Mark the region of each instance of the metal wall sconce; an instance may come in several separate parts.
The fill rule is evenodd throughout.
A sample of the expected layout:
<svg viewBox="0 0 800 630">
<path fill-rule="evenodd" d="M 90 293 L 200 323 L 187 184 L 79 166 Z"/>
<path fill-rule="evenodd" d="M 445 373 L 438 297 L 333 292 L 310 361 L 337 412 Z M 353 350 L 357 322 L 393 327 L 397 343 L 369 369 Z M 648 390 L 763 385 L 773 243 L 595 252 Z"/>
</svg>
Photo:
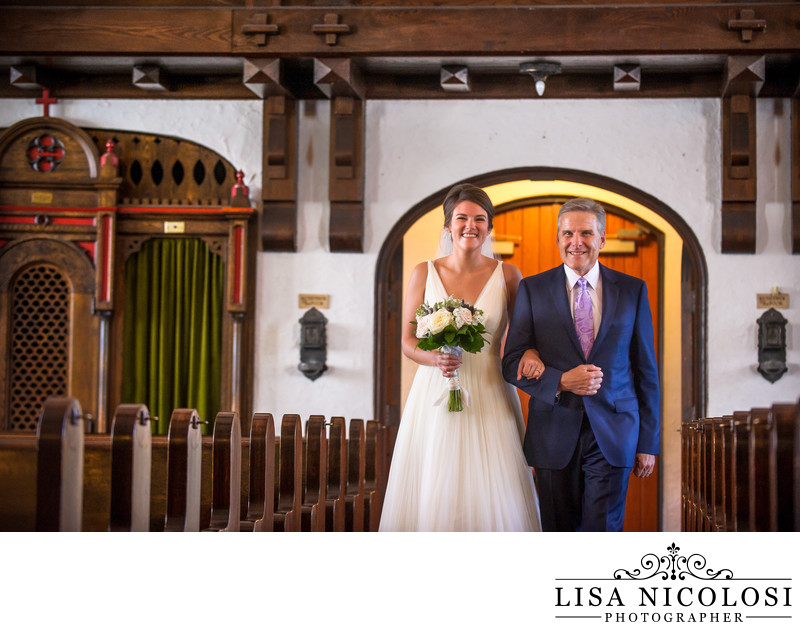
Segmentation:
<svg viewBox="0 0 800 630">
<path fill-rule="evenodd" d="M 327 320 L 320 311 L 312 307 L 303 316 L 299 321 L 301 325 L 300 348 L 300 362 L 297 368 L 312 381 L 317 379 L 327 370 L 326 359 L 326 328 Z"/>
<path fill-rule="evenodd" d="M 537 61 L 533 62 L 525 62 L 520 64 L 519 69 L 519 73 L 528 74 L 534 79 L 536 92 L 540 96 L 544 95 L 545 87 L 545 82 L 549 76 L 561 73 L 561 63 L 542 61 Z"/>
<path fill-rule="evenodd" d="M 775 308 L 770 308 L 757 320 L 758 326 L 758 358 L 759 364 L 757 370 L 765 379 L 772 383 L 776 382 L 787 371 L 786 358 L 786 327 L 787 321 Z"/>
</svg>

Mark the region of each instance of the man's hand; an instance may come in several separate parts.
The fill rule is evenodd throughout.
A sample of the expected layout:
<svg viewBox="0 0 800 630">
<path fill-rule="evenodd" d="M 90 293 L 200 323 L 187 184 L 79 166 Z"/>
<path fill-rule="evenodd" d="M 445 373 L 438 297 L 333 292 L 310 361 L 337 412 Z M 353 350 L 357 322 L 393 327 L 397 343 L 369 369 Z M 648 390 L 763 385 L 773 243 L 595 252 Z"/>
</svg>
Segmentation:
<svg viewBox="0 0 800 630">
<path fill-rule="evenodd" d="M 593 365 L 580 365 L 562 374 L 559 385 L 559 391 L 568 391 L 581 396 L 590 395 L 595 395 L 600 388 L 603 378 L 603 374 L 601 369 Z"/>
<path fill-rule="evenodd" d="M 528 379 L 534 378 L 537 379 L 541 377 L 545 370 L 545 366 L 539 357 L 539 353 L 534 349 L 527 349 L 518 363 L 517 380 L 521 380 L 523 376 Z"/>
<path fill-rule="evenodd" d="M 634 476 L 645 478 L 651 475 L 654 469 L 656 460 L 656 455 L 640 453 L 636 453 L 635 462 L 633 472 Z"/>
</svg>

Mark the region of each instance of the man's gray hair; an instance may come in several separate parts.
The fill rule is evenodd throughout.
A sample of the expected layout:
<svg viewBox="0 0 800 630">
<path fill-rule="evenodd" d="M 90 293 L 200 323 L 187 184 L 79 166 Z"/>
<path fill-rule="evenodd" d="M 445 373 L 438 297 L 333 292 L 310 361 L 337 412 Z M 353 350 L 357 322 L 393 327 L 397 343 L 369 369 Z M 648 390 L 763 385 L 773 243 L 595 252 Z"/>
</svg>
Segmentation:
<svg viewBox="0 0 800 630">
<path fill-rule="evenodd" d="M 597 223 L 600 233 L 605 232 L 605 209 L 597 202 L 588 198 L 575 198 L 568 201 L 562 205 L 558 213 L 557 226 L 560 226 L 560 222 L 562 215 L 571 212 L 587 212 L 592 214 L 596 217 Z"/>
</svg>

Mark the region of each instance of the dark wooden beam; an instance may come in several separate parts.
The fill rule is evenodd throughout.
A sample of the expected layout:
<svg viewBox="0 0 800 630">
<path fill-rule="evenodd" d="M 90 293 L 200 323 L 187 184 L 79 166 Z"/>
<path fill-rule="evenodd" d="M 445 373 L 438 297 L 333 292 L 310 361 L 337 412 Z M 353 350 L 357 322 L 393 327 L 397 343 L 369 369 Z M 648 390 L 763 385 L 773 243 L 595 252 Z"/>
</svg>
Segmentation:
<svg viewBox="0 0 800 630">
<path fill-rule="evenodd" d="M 268 10 L 216 8 L 6 8 L 0 26 L 0 54 L 175 54 L 250 55 L 268 50 L 271 55 L 320 56 L 333 49 L 349 57 L 366 56 L 379 51 L 383 55 L 470 55 L 683 54 L 717 53 L 722 54 L 796 53 L 800 10 L 798 3 L 765 2 L 755 5 L 752 29 L 737 30 L 742 6 L 721 2 L 717 4 L 646 5 L 642 6 L 573 5 L 569 6 L 515 6 L 337 7 L 337 28 L 349 27 L 347 35 L 314 32 L 314 25 L 325 25 L 325 8 L 312 7 L 268 7 L 270 31 L 267 45 L 246 28 Z M 338 35 L 335 45 L 327 43 L 329 35 Z M 625 33 L 625 37 L 610 37 L 608 33 Z M 741 33 L 751 30 L 749 42 Z"/>
<path fill-rule="evenodd" d="M 297 143 L 298 124 L 296 100 L 283 96 L 271 96 L 264 101 L 263 182 L 263 208 L 261 218 L 261 245 L 264 250 L 277 251 L 296 251 L 297 215 Z"/>
<path fill-rule="evenodd" d="M 727 70 L 723 85 L 722 144 L 722 233 L 721 252 L 726 253 L 756 253 L 756 203 L 757 191 L 756 146 L 756 98 L 764 82 L 765 57 L 728 58 Z"/>
<path fill-rule="evenodd" d="M 792 114 L 791 127 L 792 131 L 791 150 L 792 154 L 791 163 L 792 198 L 791 229 L 792 254 L 800 254 L 800 84 L 792 101 Z"/>
</svg>

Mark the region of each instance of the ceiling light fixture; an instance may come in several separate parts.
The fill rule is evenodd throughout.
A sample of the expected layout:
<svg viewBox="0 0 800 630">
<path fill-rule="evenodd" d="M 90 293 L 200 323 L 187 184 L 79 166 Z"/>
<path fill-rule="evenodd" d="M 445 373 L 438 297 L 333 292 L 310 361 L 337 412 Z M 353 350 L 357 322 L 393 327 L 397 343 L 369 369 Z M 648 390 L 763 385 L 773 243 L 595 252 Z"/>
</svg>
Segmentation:
<svg viewBox="0 0 800 630">
<path fill-rule="evenodd" d="M 545 82 L 549 76 L 561 73 L 561 65 L 556 62 L 536 61 L 521 63 L 519 67 L 520 73 L 529 74 L 534 79 L 536 91 L 539 96 L 543 96 L 545 89 Z"/>
</svg>

